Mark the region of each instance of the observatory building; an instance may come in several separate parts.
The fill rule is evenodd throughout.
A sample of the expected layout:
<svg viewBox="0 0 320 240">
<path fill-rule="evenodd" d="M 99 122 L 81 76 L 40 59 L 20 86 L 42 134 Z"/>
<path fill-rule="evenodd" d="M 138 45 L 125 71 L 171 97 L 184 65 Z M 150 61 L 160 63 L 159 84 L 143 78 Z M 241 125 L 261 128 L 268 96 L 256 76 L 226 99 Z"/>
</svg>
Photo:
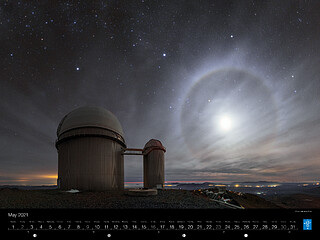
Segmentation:
<svg viewBox="0 0 320 240">
<path fill-rule="evenodd" d="M 143 155 L 144 188 L 153 189 L 164 189 L 164 153 L 166 150 L 159 140 L 153 139 L 146 143 L 144 149 L 131 148 L 127 148 L 123 136 L 123 131 L 120 123 L 116 117 L 109 111 L 103 108 L 97 107 L 81 107 L 72 111 L 63 118 L 60 123 L 57 130 L 57 136 L 56 147 L 58 151 L 58 187 L 65 190 L 70 189 L 75 189 L 96 191 L 115 190 L 124 190 L 124 155 Z"/>
<path fill-rule="evenodd" d="M 124 157 L 122 153 L 126 146 L 121 125 L 117 118 L 109 111 L 103 108 L 97 107 L 81 107 L 67 114 L 61 121 L 57 130 L 57 136 L 56 147 L 58 151 L 58 187 L 61 189 L 69 189 L 94 190 L 100 191 L 109 190 L 124 190 Z"/>
<path fill-rule="evenodd" d="M 144 182 L 144 188 L 152 188 L 163 189 L 164 187 L 165 176 L 164 175 L 164 152 L 166 152 L 166 150 L 160 141 L 155 139 L 152 139 L 146 143 L 144 148 L 143 151 L 143 160 Z"/>
</svg>

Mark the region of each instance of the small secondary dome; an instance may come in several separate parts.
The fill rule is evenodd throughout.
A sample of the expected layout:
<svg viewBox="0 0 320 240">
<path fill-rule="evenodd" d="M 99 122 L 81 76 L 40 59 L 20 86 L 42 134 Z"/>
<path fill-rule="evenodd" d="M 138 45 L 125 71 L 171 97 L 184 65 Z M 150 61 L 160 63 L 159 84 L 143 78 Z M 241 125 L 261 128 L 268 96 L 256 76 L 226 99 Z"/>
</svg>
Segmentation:
<svg viewBox="0 0 320 240">
<path fill-rule="evenodd" d="M 150 140 L 145 144 L 144 149 L 152 147 L 155 147 L 164 148 L 162 144 L 159 140 L 155 139 L 152 139 Z"/>
<path fill-rule="evenodd" d="M 72 111 L 63 118 L 60 123 L 57 130 L 57 135 L 58 137 L 63 133 L 69 130 L 77 128 L 86 127 L 98 127 L 110 130 L 115 132 L 123 136 L 123 130 L 119 121 L 111 112 L 101 107 L 85 106 L 87 107 L 81 107 L 76 109 Z"/>
<path fill-rule="evenodd" d="M 147 152 L 151 150 L 149 149 L 155 149 L 164 150 L 162 151 L 166 152 L 166 149 L 165 148 L 159 140 L 155 139 L 153 139 L 149 140 L 145 145 L 144 148 L 144 152 Z"/>
<path fill-rule="evenodd" d="M 155 139 L 151 139 L 146 143 L 144 148 L 143 151 L 143 160 L 144 182 L 144 188 L 150 188 L 163 189 L 164 187 L 164 181 L 165 177 L 164 172 L 164 152 L 166 152 L 165 148 L 160 141 Z"/>
</svg>

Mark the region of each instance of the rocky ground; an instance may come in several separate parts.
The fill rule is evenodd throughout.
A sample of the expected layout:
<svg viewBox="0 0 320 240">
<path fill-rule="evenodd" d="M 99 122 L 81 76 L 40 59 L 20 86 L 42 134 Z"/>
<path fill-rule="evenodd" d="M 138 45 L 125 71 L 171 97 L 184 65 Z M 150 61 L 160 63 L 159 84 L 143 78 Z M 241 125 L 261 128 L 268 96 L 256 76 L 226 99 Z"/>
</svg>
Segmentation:
<svg viewBox="0 0 320 240">
<path fill-rule="evenodd" d="M 149 209 L 155 208 L 162 209 L 212 209 L 227 208 L 229 207 L 210 200 L 210 196 L 205 194 L 206 190 L 194 190 L 168 189 L 158 191 L 158 195 L 145 197 L 137 196 L 129 196 L 123 192 L 90 192 L 90 191 L 75 193 L 70 193 L 56 189 L 47 189 L 27 190 L 15 188 L 0 188 L 0 208 L 74 208 L 98 208 L 121 209 L 140 209 L 144 208 Z M 264 198 L 248 193 L 241 193 L 228 190 L 224 198 L 232 199 L 228 203 L 242 207 L 246 209 L 291 208 L 320 208 L 320 198 L 318 195 L 304 194 L 293 194 L 269 196 Z"/>
<path fill-rule="evenodd" d="M 257 195 L 252 194 L 248 193 L 240 194 L 236 192 L 231 192 L 230 190 L 229 194 L 232 199 L 238 203 L 238 204 L 246 209 L 270 209 L 283 208 L 274 203 L 257 196 Z"/>
<path fill-rule="evenodd" d="M 253 194 L 236 192 L 232 191 L 225 191 L 225 193 L 217 196 L 214 195 L 214 192 L 217 192 L 217 189 L 213 188 L 209 189 L 201 189 L 197 191 L 194 191 L 195 194 L 200 195 L 205 195 L 209 197 L 217 200 L 224 201 L 235 206 L 241 207 L 247 209 L 267 209 L 274 208 L 272 209 L 281 208 L 283 207 L 278 205 L 265 199 Z"/>
<path fill-rule="evenodd" d="M 272 202 L 278 206 L 283 208 L 304 209 L 320 209 L 320 197 L 318 196 L 313 195 L 309 194 L 292 194 L 288 195 L 270 196 L 266 199 Z"/>
<path fill-rule="evenodd" d="M 113 209 L 148 208 L 175 208 L 180 209 L 209 208 L 225 208 L 217 203 L 210 201 L 210 199 L 204 196 L 195 195 L 193 191 L 168 189 L 169 190 L 159 190 L 157 196 L 140 197 L 136 196 L 129 196 L 121 192 L 90 192 L 68 193 L 57 189 L 37 190 L 27 190 L 3 188 L 4 189 L 0 189 L 0 208 L 109 208 Z"/>
</svg>

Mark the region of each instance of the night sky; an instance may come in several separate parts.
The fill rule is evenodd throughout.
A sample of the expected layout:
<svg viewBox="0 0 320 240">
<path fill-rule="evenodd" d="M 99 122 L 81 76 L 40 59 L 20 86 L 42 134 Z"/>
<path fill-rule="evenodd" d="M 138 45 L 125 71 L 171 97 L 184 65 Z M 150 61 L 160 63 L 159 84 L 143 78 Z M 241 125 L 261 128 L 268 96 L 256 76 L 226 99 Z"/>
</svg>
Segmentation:
<svg viewBox="0 0 320 240">
<path fill-rule="evenodd" d="M 166 181 L 188 180 L 228 182 L 233 181 L 319 181 L 320 170 L 320 1 L 203 1 L 197 0 L 175 1 L 6 1 L 0 0 L 0 55 L 1 59 L 0 86 L 0 184 L 56 184 L 57 172 L 56 130 L 62 117 L 77 107 L 89 105 L 105 107 L 116 115 L 123 126 L 127 147 L 142 148 L 150 138 L 160 139 L 167 149 L 165 167 Z M 142 157 L 125 156 L 125 181 L 142 181 Z"/>
</svg>

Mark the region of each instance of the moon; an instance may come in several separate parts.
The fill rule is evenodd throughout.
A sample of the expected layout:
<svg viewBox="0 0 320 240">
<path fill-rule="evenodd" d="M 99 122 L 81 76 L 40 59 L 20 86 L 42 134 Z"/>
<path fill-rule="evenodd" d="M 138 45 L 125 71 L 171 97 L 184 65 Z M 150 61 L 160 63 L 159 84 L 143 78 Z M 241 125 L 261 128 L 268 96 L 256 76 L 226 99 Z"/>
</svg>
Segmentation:
<svg viewBox="0 0 320 240">
<path fill-rule="evenodd" d="M 224 132 L 228 132 L 232 129 L 233 125 L 233 123 L 231 117 L 227 115 L 224 115 L 220 117 L 218 122 L 218 126 L 220 130 Z"/>
</svg>

